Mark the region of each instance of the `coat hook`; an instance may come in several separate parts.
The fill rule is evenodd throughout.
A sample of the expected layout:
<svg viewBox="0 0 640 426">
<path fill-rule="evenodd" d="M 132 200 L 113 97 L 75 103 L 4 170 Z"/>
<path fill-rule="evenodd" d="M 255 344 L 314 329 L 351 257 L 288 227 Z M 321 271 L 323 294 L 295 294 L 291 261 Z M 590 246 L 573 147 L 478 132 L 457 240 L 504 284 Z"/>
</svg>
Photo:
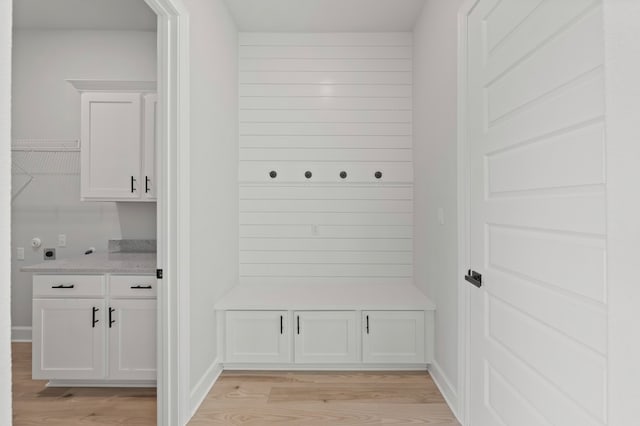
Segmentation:
<svg viewBox="0 0 640 426">
<path fill-rule="evenodd" d="M 380 179 L 382 176 L 382 172 L 378 171 L 376 171 L 374 175 L 376 179 Z"/>
<path fill-rule="evenodd" d="M 308 179 L 309 179 L 313 176 L 312 175 L 311 171 L 306 171 L 305 173 L 305 177 Z"/>
<path fill-rule="evenodd" d="M 277 176 L 277 172 L 272 170 L 271 172 L 270 170 L 269 176 L 272 178 L 276 178 Z"/>
<path fill-rule="evenodd" d="M 345 171 L 341 171 L 340 173 L 340 177 L 343 179 L 345 179 L 347 176 L 347 172 Z"/>
</svg>

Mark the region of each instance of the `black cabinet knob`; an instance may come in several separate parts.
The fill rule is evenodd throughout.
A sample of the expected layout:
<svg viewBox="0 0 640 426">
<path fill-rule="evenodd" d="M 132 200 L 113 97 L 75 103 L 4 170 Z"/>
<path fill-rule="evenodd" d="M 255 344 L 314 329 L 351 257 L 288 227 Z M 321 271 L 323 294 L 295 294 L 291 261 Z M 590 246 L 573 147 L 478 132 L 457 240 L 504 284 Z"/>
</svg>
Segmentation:
<svg viewBox="0 0 640 426">
<path fill-rule="evenodd" d="M 269 176 L 272 178 L 276 178 L 277 176 L 277 172 L 275 171 L 270 171 Z"/>
<path fill-rule="evenodd" d="M 310 171 L 306 171 L 305 173 L 305 177 L 308 179 L 310 179 L 312 177 L 312 173 Z"/>
<path fill-rule="evenodd" d="M 374 175 L 376 179 L 380 179 L 382 176 L 382 172 L 378 171 L 376 171 Z"/>
<path fill-rule="evenodd" d="M 340 177 L 343 179 L 345 179 L 347 176 L 347 172 L 345 171 L 341 171 L 340 173 Z"/>
</svg>

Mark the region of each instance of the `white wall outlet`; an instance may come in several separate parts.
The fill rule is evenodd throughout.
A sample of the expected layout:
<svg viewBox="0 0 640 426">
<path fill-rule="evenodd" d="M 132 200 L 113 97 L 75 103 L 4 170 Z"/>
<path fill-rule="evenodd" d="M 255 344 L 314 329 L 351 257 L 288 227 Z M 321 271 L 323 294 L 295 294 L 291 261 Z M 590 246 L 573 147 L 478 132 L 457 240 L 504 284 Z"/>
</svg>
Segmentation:
<svg viewBox="0 0 640 426">
<path fill-rule="evenodd" d="M 59 234 L 58 237 L 58 247 L 66 247 L 66 234 Z"/>
<path fill-rule="evenodd" d="M 25 251 L 24 247 L 17 247 L 16 252 L 16 260 L 24 260 L 25 258 Z"/>
<path fill-rule="evenodd" d="M 445 223 L 444 209 L 441 207 L 440 206 L 437 210 L 438 223 L 441 225 L 444 225 Z"/>
</svg>

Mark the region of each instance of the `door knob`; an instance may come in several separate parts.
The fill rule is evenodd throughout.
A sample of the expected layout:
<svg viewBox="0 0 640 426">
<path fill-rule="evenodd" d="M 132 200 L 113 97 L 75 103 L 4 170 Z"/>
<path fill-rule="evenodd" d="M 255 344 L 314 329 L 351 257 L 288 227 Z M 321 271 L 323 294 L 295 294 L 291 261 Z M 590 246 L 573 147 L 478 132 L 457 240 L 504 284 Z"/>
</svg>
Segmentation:
<svg viewBox="0 0 640 426">
<path fill-rule="evenodd" d="M 468 270 L 467 276 L 466 274 L 464 279 L 473 285 L 479 288 L 482 286 L 482 275 L 476 271 Z"/>
</svg>

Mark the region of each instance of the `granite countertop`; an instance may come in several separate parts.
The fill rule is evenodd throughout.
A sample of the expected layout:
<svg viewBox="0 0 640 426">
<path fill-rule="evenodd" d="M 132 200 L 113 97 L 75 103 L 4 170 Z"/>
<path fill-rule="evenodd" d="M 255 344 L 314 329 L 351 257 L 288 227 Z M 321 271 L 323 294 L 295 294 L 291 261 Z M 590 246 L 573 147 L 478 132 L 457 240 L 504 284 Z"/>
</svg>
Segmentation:
<svg viewBox="0 0 640 426">
<path fill-rule="evenodd" d="M 22 272 L 45 273 L 91 273 L 95 274 L 106 273 L 151 274 L 154 274 L 156 270 L 156 253 L 122 252 L 114 253 L 95 253 L 78 257 L 72 258 L 48 261 L 41 263 L 21 268 Z"/>
</svg>

